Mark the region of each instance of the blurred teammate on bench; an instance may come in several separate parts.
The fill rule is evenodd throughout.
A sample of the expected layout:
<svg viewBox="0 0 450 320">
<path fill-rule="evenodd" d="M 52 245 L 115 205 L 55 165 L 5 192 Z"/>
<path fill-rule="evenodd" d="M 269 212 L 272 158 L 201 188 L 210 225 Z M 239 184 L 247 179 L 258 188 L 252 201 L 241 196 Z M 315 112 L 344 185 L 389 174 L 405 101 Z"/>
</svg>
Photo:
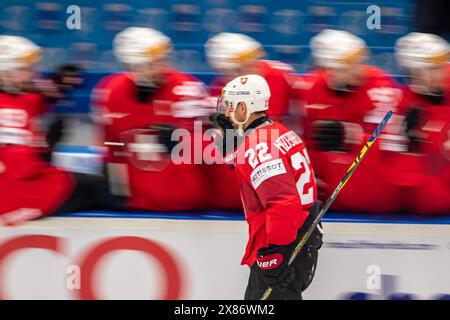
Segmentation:
<svg viewBox="0 0 450 320">
<path fill-rule="evenodd" d="M 82 81 L 79 71 L 75 66 L 63 66 L 53 79 L 44 79 L 36 76 L 35 70 L 42 53 L 41 48 L 26 38 L 15 36 L 0 36 L 0 191 L 1 195 L 0 206 L 0 223 L 8 225 L 14 225 L 26 221 L 42 217 L 56 212 L 73 211 L 96 207 L 97 194 L 102 189 L 95 187 L 99 178 L 67 173 L 53 166 L 50 161 L 53 147 L 64 134 L 63 120 L 57 119 L 45 127 L 44 118 L 49 110 L 50 105 L 63 97 L 70 90 Z M 79 198 L 75 196 L 81 193 L 85 196 Z"/>
<path fill-rule="evenodd" d="M 360 151 L 368 136 L 372 133 L 387 111 L 391 110 L 396 114 L 401 92 L 387 73 L 366 63 L 368 48 L 363 40 L 346 31 L 325 29 L 311 39 L 312 56 L 315 62 L 315 69 L 304 77 L 303 96 L 305 100 L 305 116 L 302 122 L 304 129 L 304 138 L 314 166 L 322 199 L 326 199 L 330 194 Z M 331 207 L 338 210 L 364 212 L 390 212 L 400 210 L 402 205 L 398 188 L 389 179 L 395 180 L 395 174 L 385 160 L 398 151 L 400 136 L 383 134 L 364 162 Z M 395 115 L 383 133 L 389 133 L 399 120 Z"/>
<path fill-rule="evenodd" d="M 194 132 L 194 121 L 208 116 L 210 112 L 205 101 L 208 95 L 207 88 L 196 78 L 171 68 L 171 61 L 173 50 L 171 39 L 157 30 L 146 28 L 131 27 L 122 31 L 115 37 L 113 45 L 115 56 L 123 66 L 124 72 L 108 76 L 97 85 L 93 99 L 93 117 L 102 126 L 103 135 L 99 143 L 108 147 L 108 153 L 105 160 L 112 192 L 127 197 L 126 205 L 127 209 L 166 211 L 207 209 L 206 200 L 207 189 L 200 159 L 195 163 L 194 138 L 203 132 Z M 188 162 L 179 163 L 179 154 L 172 159 L 172 151 L 178 141 L 171 141 L 172 133 L 178 129 L 189 132 L 191 143 L 187 142 L 191 149 L 185 151 L 190 154 Z"/>
<path fill-rule="evenodd" d="M 219 73 L 210 84 L 211 97 L 219 97 L 225 84 L 236 77 L 247 74 L 256 74 L 262 76 L 268 83 L 272 95 L 270 99 L 271 108 L 267 113 L 271 118 L 281 122 L 298 132 L 299 104 L 299 98 L 295 95 L 298 91 L 292 89 L 295 83 L 302 80 L 295 73 L 294 69 L 288 64 L 278 61 L 264 59 L 265 53 L 261 43 L 244 34 L 223 32 L 211 37 L 205 45 L 205 51 L 208 62 L 213 69 Z M 237 191 L 238 187 L 232 168 L 225 166 L 212 166 L 208 169 L 212 172 L 210 176 L 216 179 L 210 183 L 216 190 L 214 198 L 224 202 L 220 207 L 235 209 L 241 208 L 240 197 Z"/>
<path fill-rule="evenodd" d="M 396 54 L 400 65 L 406 70 L 407 84 L 404 88 L 400 112 L 406 119 L 402 128 L 406 138 L 406 151 L 400 154 L 390 163 L 401 175 L 397 180 L 404 190 L 402 201 L 411 212 L 429 214 L 448 214 L 450 210 L 450 66 L 448 62 L 450 54 L 450 46 L 447 41 L 437 35 L 413 32 L 399 39 L 396 45 Z"/>
</svg>

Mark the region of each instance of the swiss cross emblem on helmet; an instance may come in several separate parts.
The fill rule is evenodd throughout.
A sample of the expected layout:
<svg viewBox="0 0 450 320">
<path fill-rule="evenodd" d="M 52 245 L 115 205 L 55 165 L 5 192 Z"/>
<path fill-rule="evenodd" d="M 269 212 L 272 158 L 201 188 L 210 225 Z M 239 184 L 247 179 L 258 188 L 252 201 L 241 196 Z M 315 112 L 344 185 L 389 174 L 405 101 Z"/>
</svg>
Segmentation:
<svg viewBox="0 0 450 320">
<path fill-rule="evenodd" d="M 241 84 L 243 84 L 243 85 L 247 82 L 248 78 L 246 77 L 241 77 L 240 80 Z"/>
</svg>

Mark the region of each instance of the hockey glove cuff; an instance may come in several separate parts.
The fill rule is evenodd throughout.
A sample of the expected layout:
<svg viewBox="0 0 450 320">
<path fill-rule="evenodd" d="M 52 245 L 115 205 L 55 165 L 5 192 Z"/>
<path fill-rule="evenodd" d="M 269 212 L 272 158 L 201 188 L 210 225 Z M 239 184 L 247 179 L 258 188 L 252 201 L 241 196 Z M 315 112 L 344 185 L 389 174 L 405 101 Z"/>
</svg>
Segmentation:
<svg viewBox="0 0 450 320">
<path fill-rule="evenodd" d="M 261 271 L 261 273 L 267 285 L 271 287 L 276 291 L 282 292 L 285 291 L 288 286 L 295 277 L 295 273 L 293 269 L 288 266 L 288 263 L 290 252 L 286 246 L 280 246 L 270 245 L 266 248 L 259 249 L 257 253 L 257 264 Z"/>
</svg>

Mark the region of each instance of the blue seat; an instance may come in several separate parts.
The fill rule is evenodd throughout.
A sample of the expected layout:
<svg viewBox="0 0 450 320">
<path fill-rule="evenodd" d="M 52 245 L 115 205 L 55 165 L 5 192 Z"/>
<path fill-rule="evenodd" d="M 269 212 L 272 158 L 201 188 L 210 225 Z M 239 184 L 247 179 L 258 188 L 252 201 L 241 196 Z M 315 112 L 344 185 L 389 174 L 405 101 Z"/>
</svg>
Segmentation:
<svg viewBox="0 0 450 320">
<path fill-rule="evenodd" d="M 42 33 L 51 32 L 59 32 L 64 29 L 64 18 L 63 13 L 65 13 L 65 9 L 61 3 L 54 1 L 55 2 L 45 1 L 40 1 L 35 4 L 35 24 L 37 31 Z"/>
<path fill-rule="evenodd" d="M 1 33 L 6 34 L 14 34 L 21 35 L 31 33 L 33 28 L 34 8 L 29 6 L 21 5 L 9 0 L 3 0 L 2 3 L 2 7 L 0 10 L 0 29 Z"/>
<path fill-rule="evenodd" d="M 171 36 L 174 42 L 185 44 L 194 43 L 203 43 L 207 37 L 204 32 L 202 27 L 203 9 L 201 1 L 197 0 L 190 1 L 184 0 L 178 0 L 170 2 L 170 21 L 168 35 Z"/>
</svg>

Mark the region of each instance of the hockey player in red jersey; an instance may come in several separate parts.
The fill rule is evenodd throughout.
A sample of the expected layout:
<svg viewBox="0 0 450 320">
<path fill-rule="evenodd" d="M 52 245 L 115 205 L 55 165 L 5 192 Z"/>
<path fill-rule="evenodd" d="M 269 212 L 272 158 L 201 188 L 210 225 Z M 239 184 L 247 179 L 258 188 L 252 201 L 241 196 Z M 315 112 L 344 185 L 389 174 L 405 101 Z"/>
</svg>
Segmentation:
<svg viewBox="0 0 450 320">
<path fill-rule="evenodd" d="M 448 214 L 450 210 L 450 67 L 448 60 L 450 53 L 450 47 L 447 41 L 436 35 L 413 32 L 399 39 L 396 45 L 396 53 L 399 63 L 407 73 L 408 84 L 404 89 L 403 99 L 401 105 L 401 114 L 405 116 L 405 134 L 407 138 L 407 150 L 403 152 L 391 163 L 401 175 L 397 181 L 405 190 L 402 202 L 414 213 L 437 214 Z"/>
<path fill-rule="evenodd" d="M 64 135 L 64 119 L 57 117 L 48 117 L 49 105 L 63 99 L 68 92 L 83 82 L 83 76 L 78 67 L 71 65 L 60 66 L 53 78 L 45 79 L 35 75 L 35 68 L 41 56 L 41 49 L 27 38 L 12 36 L 0 36 L 0 192 L 2 196 L 0 203 L 0 224 L 14 225 L 55 213 L 74 212 L 89 209 L 114 209 L 121 205 L 121 200 L 114 197 L 109 193 L 105 179 L 101 176 L 64 172 L 51 164 L 53 147 Z"/>
<path fill-rule="evenodd" d="M 295 72 L 291 66 L 283 62 L 263 59 L 265 54 L 261 44 L 250 37 L 243 34 L 233 33 L 219 33 L 208 40 L 205 46 L 206 54 L 209 64 L 220 74 L 213 79 L 210 85 L 211 94 L 214 98 L 220 96 L 222 89 L 227 82 L 240 75 L 245 74 L 258 74 L 265 78 L 272 93 L 270 100 L 271 109 L 268 111 L 268 115 L 275 119 L 283 121 L 287 120 L 287 116 L 289 112 L 289 107 L 293 104 L 294 94 L 292 87 L 297 78 Z"/>
<path fill-rule="evenodd" d="M 164 211 L 201 209 L 205 207 L 205 188 L 202 170 L 203 166 L 190 157 L 191 163 L 175 163 L 171 153 L 176 142 L 170 139 L 175 129 L 182 129 L 194 135 L 194 121 L 208 114 L 203 100 L 208 96 L 206 87 L 195 78 L 170 68 L 170 57 L 173 50 L 171 40 L 159 31 L 147 28 L 130 27 L 119 33 L 114 40 L 114 51 L 117 58 L 128 71 L 109 76 L 102 80 L 95 90 L 93 103 L 94 117 L 102 123 L 104 136 L 101 143 L 108 146 L 107 166 L 109 175 L 115 193 L 120 193 L 128 197 L 127 207 L 144 210 L 159 210 Z M 193 150 L 185 150 L 194 154 Z"/>
<path fill-rule="evenodd" d="M 217 98 L 226 83 L 239 75 L 246 74 L 258 74 L 265 78 L 272 93 L 270 100 L 271 109 L 267 111 L 270 117 L 293 127 L 298 126 L 298 122 L 292 117 L 292 113 L 298 112 L 299 108 L 289 108 L 296 105 L 296 101 L 292 87 L 297 78 L 292 67 L 280 61 L 264 60 L 264 51 L 261 44 L 247 35 L 236 33 L 223 32 L 216 35 L 209 39 L 205 46 L 205 51 L 208 62 L 219 74 L 209 85 L 212 98 Z M 223 199 L 223 207 L 227 209 L 237 209 L 240 202 L 237 191 L 237 185 L 231 168 L 223 165 L 213 165 L 207 169 L 212 172 L 209 176 L 215 179 L 210 183 L 215 186 L 211 198 L 218 199 Z M 219 180 L 221 183 L 214 182 Z"/>
<path fill-rule="evenodd" d="M 44 216 L 53 212 L 65 203 L 72 193 L 74 186 L 74 182 L 71 175 L 51 166 L 45 159 L 48 143 L 41 121 L 47 106 L 45 96 L 33 86 L 34 70 L 41 56 L 41 49 L 31 41 L 23 37 L 11 36 L 0 36 L 0 195 L 0 223 L 8 225 L 12 225 Z"/>
<path fill-rule="evenodd" d="M 313 168 L 302 140 L 294 132 L 278 122 L 270 120 L 267 114 L 269 109 L 270 90 L 265 79 L 258 75 L 248 75 L 235 78 L 224 87 L 218 108 L 221 115 L 222 123 L 229 123 L 222 128 L 223 141 L 231 141 L 237 143 L 230 148 L 222 151 L 228 161 L 233 160 L 242 198 L 246 219 L 249 225 L 249 238 L 242 264 L 248 265 L 251 269 L 249 282 L 244 299 L 260 299 L 269 285 L 275 289 L 270 299 L 301 299 L 301 294 L 309 285 L 313 278 L 322 236 L 318 228 L 309 239 L 303 250 L 291 267 L 286 264 L 299 238 L 310 224 L 319 207 Z M 236 139 L 229 139 L 228 135 L 235 135 Z"/>
<path fill-rule="evenodd" d="M 304 78 L 303 94 L 305 101 L 304 138 L 314 165 L 319 186 L 323 191 L 323 198 L 328 197 L 360 150 L 367 137 L 375 128 L 387 111 L 391 110 L 396 113 L 401 92 L 386 73 L 379 69 L 364 64 L 364 59 L 367 55 L 367 48 L 363 40 L 345 31 L 331 30 L 326 29 L 311 39 L 311 49 L 317 68 Z M 396 174 L 380 164 L 386 156 L 396 151 L 397 141 L 387 141 L 387 137 L 395 140 L 398 136 L 384 134 L 380 139 L 385 143 L 378 143 L 365 163 L 360 164 L 366 168 L 357 172 L 333 204 L 332 208 L 340 210 L 368 212 L 391 212 L 401 209 L 400 197 L 398 188 L 387 180 Z M 390 124 L 386 129 L 388 133 L 394 127 Z M 399 122 L 395 116 L 391 123 Z"/>
</svg>

